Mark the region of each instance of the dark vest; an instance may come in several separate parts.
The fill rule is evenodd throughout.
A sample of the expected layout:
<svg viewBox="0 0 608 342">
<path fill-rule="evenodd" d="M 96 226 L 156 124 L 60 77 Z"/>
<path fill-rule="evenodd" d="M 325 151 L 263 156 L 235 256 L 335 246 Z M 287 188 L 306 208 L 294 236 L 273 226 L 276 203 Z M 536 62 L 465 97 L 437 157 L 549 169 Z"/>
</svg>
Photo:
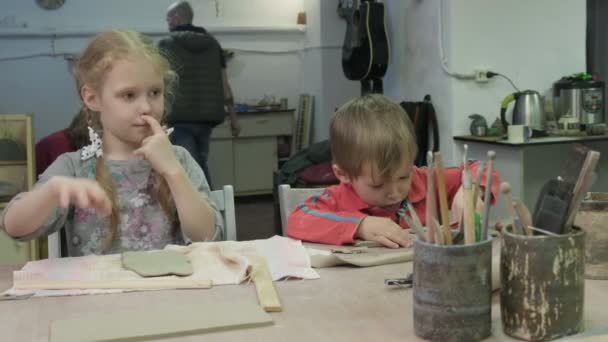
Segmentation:
<svg viewBox="0 0 608 342">
<path fill-rule="evenodd" d="M 179 78 L 178 85 L 175 90 L 175 98 L 167 119 L 170 124 L 181 123 L 191 123 L 196 124 L 205 123 L 220 124 L 225 118 L 226 114 L 224 108 L 224 94 L 222 78 L 221 47 L 215 38 L 208 34 L 186 31 L 172 32 L 170 37 L 159 41 L 159 47 L 170 61 Z"/>
</svg>

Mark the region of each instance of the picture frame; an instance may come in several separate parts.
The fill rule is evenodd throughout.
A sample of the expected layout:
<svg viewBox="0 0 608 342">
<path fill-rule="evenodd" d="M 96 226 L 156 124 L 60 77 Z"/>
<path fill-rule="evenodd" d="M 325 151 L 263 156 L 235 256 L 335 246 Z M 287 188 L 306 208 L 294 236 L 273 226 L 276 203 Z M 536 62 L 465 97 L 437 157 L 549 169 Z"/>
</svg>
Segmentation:
<svg viewBox="0 0 608 342">
<path fill-rule="evenodd" d="M 25 114 L 0 114 L 0 208 L 3 208 L 10 200 L 16 194 L 23 191 L 29 191 L 32 187 L 34 183 L 34 154 L 32 124 L 32 119 L 31 115 Z"/>
</svg>

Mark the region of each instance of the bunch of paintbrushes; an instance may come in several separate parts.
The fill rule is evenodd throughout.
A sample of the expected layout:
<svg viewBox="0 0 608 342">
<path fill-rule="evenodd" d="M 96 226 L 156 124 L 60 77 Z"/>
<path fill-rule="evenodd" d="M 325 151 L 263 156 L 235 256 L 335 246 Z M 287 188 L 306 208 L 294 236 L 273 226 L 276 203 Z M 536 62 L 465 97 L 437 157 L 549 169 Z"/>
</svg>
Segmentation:
<svg viewBox="0 0 608 342">
<path fill-rule="evenodd" d="M 464 232 L 464 244 L 472 244 L 477 242 L 484 241 L 488 238 L 488 230 L 490 210 L 492 180 L 492 176 L 494 169 L 494 161 L 496 157 L 496 153 L 492 150 L 487 152 L 487 160 L 488 164 L 487 169 L 483 208 L 482 221 L 478 224 L 476 219 L 476 212 L 481 180 L 484 170 L 480 167 L 474 177 L 472 176 L 468 166 L 468 145 L 464 144 L 463 167 L 462 178 L 463 200 L 463 215 L 460 221 L 460 231 Z"/>
<path fill-rule="evenodd" d="M 414 210 L 408 202 L 408 208 L 411 218 L 405 216 L 407 223 L 415 232 L 420 240 L 441 245 L 452 245 L 454 241 L 450 227 L 449 212 L 447 194 L 442 156 L 439 151 L 433 154 L 430 150 L 427 154 L 427 188 L 425 220 L 426 224 L 426 233 Z M 483 223 L 476 228 L 475 221 L 475 211 L 483 170 L 479 170 L 473 179 L 468 167 L 468 146 L 465 145 L 464 161 L 462 178 L 463 194 L 463 215 L 460 221 L 460 233 L 464 232 L 464 244 L 470 244 L 487 239 L 487 230 L 489 210 L 489 200 L 484 203 Z M 487 184 L 484 198 L 490 199 L 491 185 L 495 152 L 490 150 L 488 153 Z M 439 203 L 439 215 L 441 223 L 437 220 L 437 203 Z M 436 184 L 434 179 L 436 176 Z"/>
</svg>

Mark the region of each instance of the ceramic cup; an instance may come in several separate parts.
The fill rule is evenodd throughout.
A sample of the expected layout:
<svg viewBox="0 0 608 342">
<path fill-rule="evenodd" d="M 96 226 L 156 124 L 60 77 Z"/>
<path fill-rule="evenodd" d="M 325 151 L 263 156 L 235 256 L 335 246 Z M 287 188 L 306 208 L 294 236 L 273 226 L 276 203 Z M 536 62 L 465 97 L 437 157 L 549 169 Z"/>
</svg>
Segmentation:
<svg viewBox="0 0 608 342">
<path fill-rule="evenodd" d="M 532 135 L 532 131 L 529 126 L 521 125 L 508 125 L 508 141 L 512 143 L 527 143 Z"/>
</svg>

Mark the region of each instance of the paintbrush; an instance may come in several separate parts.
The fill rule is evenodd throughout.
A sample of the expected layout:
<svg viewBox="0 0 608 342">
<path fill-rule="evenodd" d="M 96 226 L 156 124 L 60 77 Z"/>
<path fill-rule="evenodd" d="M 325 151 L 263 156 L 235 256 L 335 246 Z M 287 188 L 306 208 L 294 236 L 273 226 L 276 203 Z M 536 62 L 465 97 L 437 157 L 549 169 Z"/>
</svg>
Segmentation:
<svg viewBox="0 0 608 342">
<path fill-rule="evenodd" d="M 531 236 L 533 235 L 532 229 L 528 228 L 532 226 L 532 220 L 531 215 L 529 211 L 525 205 L 521 201 L 516 199 L 517 200 L 513 200 L 512 205 L 516 213 L 519 218 L 522 225 L 524 231 L 526 235 Z"/>
<path fill-rule="evenodd" d="M 435 196 L 433 178 L 433 155 L 432 151 L 427 151 L 427 185 L 426 208 L 426 219 L 425 221 L 427 229 L 427 241 L 430 243 L 440 243 L 440 241 L 436 238 L 438 234 L 435 230 L 432 221 L 436 214 L 435 201 Z"/>
<path fill-rule="evenodd" d="M 481 241 L 485 241 L 488 237 L 488 229 L 490 208 L 491 196 L 492 178 L 494 163 L 496 156 L 496 152 L 491 150 L 487 152 L 488 164 L 486 176 L 486 180 L 484 198 L 484 207 L 483 218 L 480 236 Z"/>
<path fill-rule="evenodd" d="M 414 231 L 420 241 L 426 241 L 424 234 L 424 229 L 419 220 L 414 210 L 409 201 L 405 200 L 404 201 L 407 206 L 406 209 L 404 207 L 404 213 L 400 216 L 404 218 L 409 227 Z M 409 211 L 411 218 L 407 215 L 406 211 Z M 404 202 L 401 206 L 403 207 Z M 403 209 L 398 209 L 401 210 Z"/>
<path fill-rule="evenodd" d="M 468 165 L 468 145 L 464 143 L 463 160 L 463 165 L 462 163 L 463 170 L 462 179 L 464 179 L 464 172 L 469 169 L 468 168 L 467 163 Z M 461 212 L 461 216 L 459 222 L 458 231 L 455 237 L 462 238 L 462 236 L 464 232 L 464 210 L 462 214 Z"/>
<path fill-rule="evenodd" d="M 442 233 L 443 231 L 444 241 L 446 245 L 452 245 L 453 242 L 451 232 L 449 221 L 448 204 L 446 188 L 445 182 L 444 167 L 441 152 L 438 151 L 434 153 L 436 175 L 437 179 L 437 184 L 439 200 L 441 222 L 443 226 Z"/>
<path fill-rule="evenodd" d="M 510 192 L 511 192 L 511 188 L 510 184 L 506 182 L 502 182 L 500 185 L 500 190 L 503 194 L 505 196 L 505 200 L 508 212 L 510 216 L 513 221 L 513 231 L 517 234 L 524 234 L 524 230 L 520 221 L 513 206 L 513 204 Z"/>
<path fill-rule="evenodd" d="M 483 171 L 482 169 L 478 169 L 476 173 L 474 179 L 473 177 L 472 189 L 473 197 L 472 195 L 473 201 L 473 206 L 474 210 L 477 210 L 477 203 L 479 196 L 479 191 L 480 187 L 481 179 L 483 175 Z"/>
<path fill-rule="evenodd" d="M 536 231 L 542 234 L 550 236 L 560 236 L 560 234 L 558 234 L 545 230 L 531 226 L 528 226 L 528 229 L 531 230 Z"/>
<path fill-rule="evenodd" d="M 463 215 L 464 217 L 462 221 L 464 221 L 464 244 L 472 244 L 476 242 L 475 229 L 475 223 L 473 202 L 472 193 L 472 183 L 471 176 L 467 168 L 464 168 L 462 176 L 463 200 Z"/>
</svg>

